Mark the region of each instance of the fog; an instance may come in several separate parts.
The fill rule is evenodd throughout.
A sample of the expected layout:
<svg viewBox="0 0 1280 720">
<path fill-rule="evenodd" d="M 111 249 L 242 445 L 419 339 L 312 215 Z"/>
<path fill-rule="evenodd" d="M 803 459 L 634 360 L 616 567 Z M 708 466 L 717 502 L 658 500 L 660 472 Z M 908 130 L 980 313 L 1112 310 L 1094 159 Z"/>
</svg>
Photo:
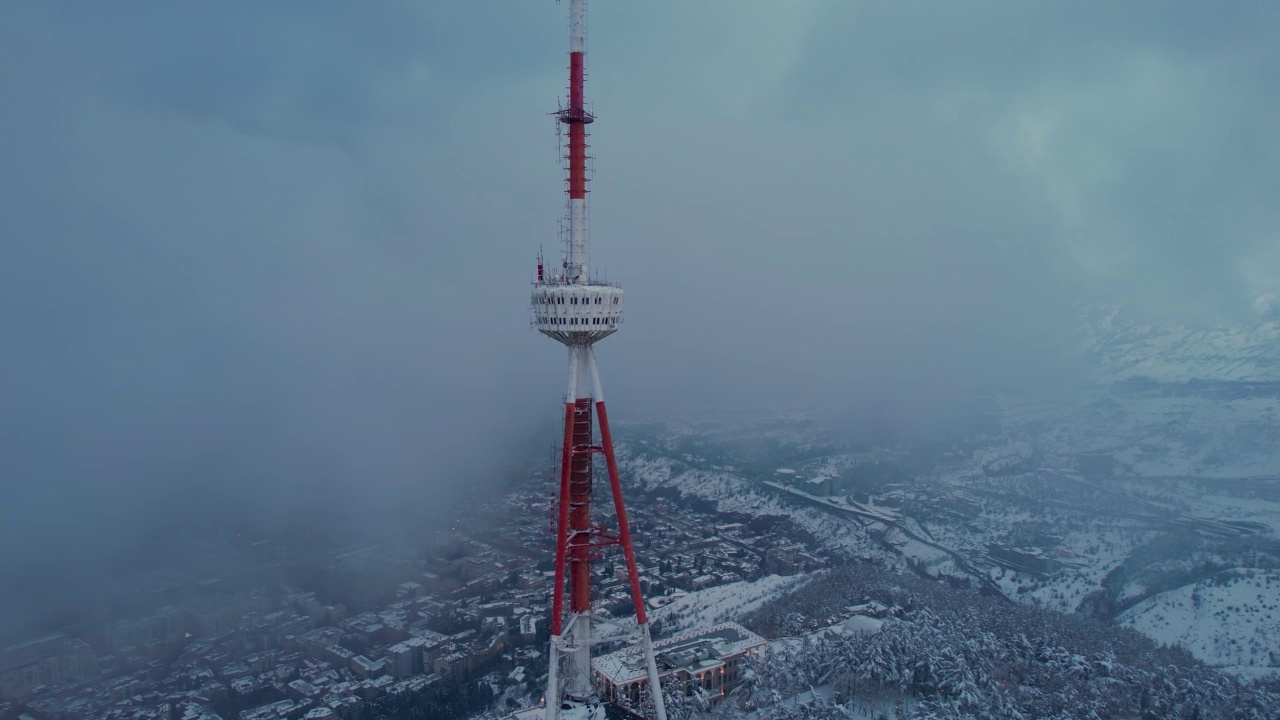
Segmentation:
<svg viewBox="0 0 1280 720">
<path fill-rule="evenodd" d="M 566 353 L 528 328 L 528 290 L 538 246 L 555 258 L 563 199 L 553 113 L 565 82 L 565 6 L 522 0 L 361 3 L 7 3 L 0 10 L 0 328 L 1 568 L 87 562 L 135 546 L 151 528 L 188 522 L 281 524 L 302 519 L 378 525 L 456 500 L 537 454 L 553 437 Z M 1277 14 L 1266 4 L 1165 3 L 1147 6 L 1092 4 L 592 1 L 588 96 L 593 103 L 592 265 L 629 291 L 626 330 L 599 346 L 603 377 L 619 419 L 700 407 L 846 407 L 909 393 L 946 393 L 998 386 L 1056 393 L 1081 382 L 1077 315 L 1085 304 L 1117 303 L 1153 319 L 1205 324 L 1248 321 L 1280 282 L 1277 212 Z"/>
</svg>

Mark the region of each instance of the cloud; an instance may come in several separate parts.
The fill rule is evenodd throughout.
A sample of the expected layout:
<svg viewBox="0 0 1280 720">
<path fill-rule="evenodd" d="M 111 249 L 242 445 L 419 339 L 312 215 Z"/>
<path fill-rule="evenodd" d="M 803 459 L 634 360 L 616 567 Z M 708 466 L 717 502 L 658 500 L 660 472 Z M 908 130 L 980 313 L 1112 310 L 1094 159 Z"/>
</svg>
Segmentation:
<svg viewBox="0 0 1280 720">
<path fill-rule="evenodd" d="M 0 433 L 6 440 L 6 547 L 22 538 L 73 553 L 91 531 L 109 537 L 196 497 L 250 498 L 253 510 L 310 513 L 323 497 L 377 514 L 501 476 L 503 464 L 555 428 L 564 352 L 528 329 L 527 300 L 534 251 L 557 252 L 563 182 L 552 117 L 564 85 L 564 5 L 523 1 L 454 2 L 136 4 L 8 4 L 0 12 L 0 232 L 8 244 L 0 272 L 0 370 L 8 377 Z M 1255 299 L 1276 289 L 1276 168 L 1276 17 L 1262 6 L 1176 2 L 1153 9 L 1101 3 L 591 2 L 590 94 L 600 121 L 592 126 L 592 263 L 629 290 L 626 330 L 600 345 L 602 371 L 619 419 L 687 404 L 835 404 L 917 388 L 945 391 L 1007 383 L 1046 387 L 1074 380 L 1070 334 L 1078 304 L 1110 297 L 1157 314 L 1207 322 L 1253 315 Z"/>
<path fill-rule="evenodd" d="M 1024 216 L 1042 227 L 1021 240 L 1048 246 L 1060 274 L 1081 293 L 1101 294 L 1158 313 L 1205 321 L 1238 318 L 1257 288 L 1246 287 L 1234 266 L 1235 258 L 1259 248 L 1277 219 L 1262 199 L 1275 171 L 1265 170 L 1256 155 L 1263 130 L 1253 112 L 1275 106 L 1276 96 L 1259 71 L 1276 57 L 1266 38 L 1275 34 L 1275 15 L 1240 6 L 1209 10 L 1195 3 L 1166 4 L 1160 13 L 1096 3 L 1055 6 L 967 3 L 963 4 L 833 5 L 794 74 L 789 99 L 800 115 L 854 118 L 845 124 L 856 134 L 860 116 L 877 112 L 889 101 L 911 129 L 879 139 L 908 145 L 908 134 L 935 140 L 933 161 L 919 163 L 921 183 L 949 182 L 962 194 L 961 183 L 996 186 L 1001 168 L 1013 174 L 1018 188 L 1001 188 L 1003 214 Z M 954 147 L 973 147 L 977 150 L 953 165 Z"/>
</svg>

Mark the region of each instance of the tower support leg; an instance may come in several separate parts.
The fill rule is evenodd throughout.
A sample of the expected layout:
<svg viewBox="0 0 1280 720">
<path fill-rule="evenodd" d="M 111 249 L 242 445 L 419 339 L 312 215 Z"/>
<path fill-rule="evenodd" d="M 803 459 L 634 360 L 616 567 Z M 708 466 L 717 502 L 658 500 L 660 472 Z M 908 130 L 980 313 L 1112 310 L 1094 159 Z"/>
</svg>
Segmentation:
<svg viewBox="0 0 1280 720">
<path fill-rule="evenodd" d="M 591 678 L 591 565 L 593 549 L 593 527 L 591 515 L 593 477 L 593 415 L 589 387 L 579 389 L 574 411 L 571 470 L 569 483 L 568 568 L 570 615 L 573 625 L 571 632 L 575 649 L 570 656 L 564 686 L 567 695 L 580 699 L 588 699 L 593 693 Z M 579 348 L 579 372 L 581 380 L 586 380 L 586 348 Z"/>
<path fill-rule="evenodd" d="M 601 436 L 601 443 L 605 457 L 619 529 L 619 537 L 628 571 L 637 623 L 641 631 L 645 655 L 648 679 L 657 720 L 666 720 L 665 705 L 659 680 L 649 626 L 638 574 L 616 459 L 600 378 L 593 349 L 588 346 L 586 353 L 592 381 L 597 415 Z"/>
<path fill-rule="evenodd" d="M 563 632 L 563 608 L 569 517 L 570 478 L 576 397 L 579 379 L 580 355 L 578 347 L 569 347 L 569 379 L 566 397 L 556 540 L 555 575 L 553 583 L 553 595 L 549 650 L 548 681 L 545 703 L 544 720 L 557 720 L 560 705 L 559 678 L 559 649 Z"/>
<path fill-rule="evenodd" d="M 594 693 L 591 680 L 591 618 L 589 613 L 583 613 L 576 616 L 572 634 L 575 644 L 575 651 L 569 662 L 569 676 L 566 682 L 566 693 L 580 700 L 586 700 L 592 697 Z"/>
</svg>

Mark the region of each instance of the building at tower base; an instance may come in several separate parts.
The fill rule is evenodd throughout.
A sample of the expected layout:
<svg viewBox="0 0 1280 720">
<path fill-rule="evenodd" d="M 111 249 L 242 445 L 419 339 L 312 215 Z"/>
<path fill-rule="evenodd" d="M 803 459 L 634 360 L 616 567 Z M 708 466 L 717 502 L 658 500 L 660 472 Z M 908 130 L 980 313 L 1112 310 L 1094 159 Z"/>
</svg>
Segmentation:
<svg viewBox="0 0 1280 720">
<path fill-rule="evenodd" d="M 752 656 L 759 655 L 767 649 L 767 640 L 735 623 L 725 623 L 708 628 L 699 629 L 654 643 L 660 681 L 669 691 L 691 695 L 700 687 L 714 701 L 725 696 L 743 682 L 745 669 Z M 648 684 L 644 655 L 640 647 L 630 647 L 592 660 L 593 677 L 598 695 L 606 702 L 639 706 L 642 691 Z"/>
</svg>

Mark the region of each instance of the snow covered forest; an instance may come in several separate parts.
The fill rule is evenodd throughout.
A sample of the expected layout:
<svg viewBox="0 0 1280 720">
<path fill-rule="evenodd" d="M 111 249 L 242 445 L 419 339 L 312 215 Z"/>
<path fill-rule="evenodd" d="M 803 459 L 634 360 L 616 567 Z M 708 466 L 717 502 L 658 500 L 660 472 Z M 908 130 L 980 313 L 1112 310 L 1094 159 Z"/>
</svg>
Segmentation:
<svg viewBox="0 0 1280 720">
<path fill-rule="evenodd" d="M 1178 647 L 1159 646 L 1136 631 L 1104 624 L 1090 618 L 1013 603 L 866 565 L 853 565 L 821 573 L 799 591 L 775 598 L 745 617 L 745 624 L 768 637 L 787 637 L 773 642 L 756 669 L 760 681 L 740 690 L 710 713 L 713 717 L 791 720 L 862 717 L 849 708 L 870 703 L 885 717 L 925 719 L 960 718 L 1124 718 L 1252 719 L 1276 718 L 1280 700 L 1280 682 L 1250 684 L 1206 666 Z M 832 618 L 847 614 L 848 607 L 873 601 L 888 607 L 889 616 L 877 633 L 823 631 Z"/>
</svg>

